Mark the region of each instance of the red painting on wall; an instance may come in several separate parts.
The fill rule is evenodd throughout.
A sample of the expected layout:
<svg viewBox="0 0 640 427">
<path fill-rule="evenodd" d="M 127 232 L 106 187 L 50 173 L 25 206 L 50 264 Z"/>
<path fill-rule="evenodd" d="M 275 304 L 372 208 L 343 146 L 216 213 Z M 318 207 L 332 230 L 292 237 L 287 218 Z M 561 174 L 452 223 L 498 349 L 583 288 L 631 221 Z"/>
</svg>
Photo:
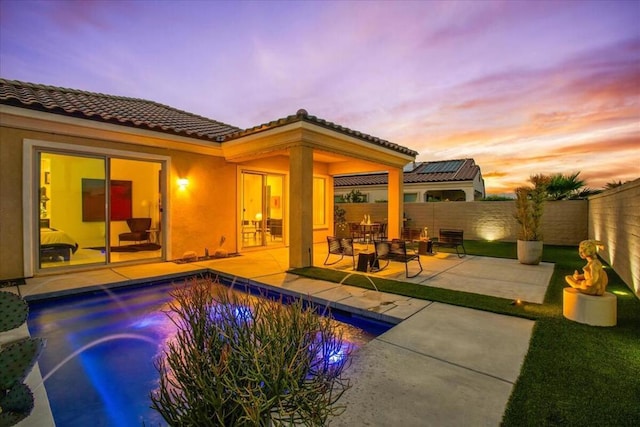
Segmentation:
<svg viewBox="0 0 640 427">
<path fill-rule="evenodd" d="M 105 209 L 106 191 L 105 180 L 82 178 L 82 210 L 83 222 L 105 222 Z M 123 221 L 132 217 L 132 181 L 110 180 L 110 221 Z"/>
</svg>

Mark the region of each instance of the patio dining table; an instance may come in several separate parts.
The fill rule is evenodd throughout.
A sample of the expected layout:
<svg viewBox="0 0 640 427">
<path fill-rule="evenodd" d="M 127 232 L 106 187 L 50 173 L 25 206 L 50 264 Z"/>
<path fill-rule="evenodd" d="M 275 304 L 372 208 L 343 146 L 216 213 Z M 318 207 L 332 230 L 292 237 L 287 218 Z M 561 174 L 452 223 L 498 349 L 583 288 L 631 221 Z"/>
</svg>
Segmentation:
<svg viewBox="0 0 640 427">
<path fill-rule="evenodd" d="M 381 223 L 374 223 L 366 224 L 360 223 L 360 229 L 361 233 L 364 242 L 368 243 L 372 243 L 376 237 L 379 237 Z"/>
</svg>

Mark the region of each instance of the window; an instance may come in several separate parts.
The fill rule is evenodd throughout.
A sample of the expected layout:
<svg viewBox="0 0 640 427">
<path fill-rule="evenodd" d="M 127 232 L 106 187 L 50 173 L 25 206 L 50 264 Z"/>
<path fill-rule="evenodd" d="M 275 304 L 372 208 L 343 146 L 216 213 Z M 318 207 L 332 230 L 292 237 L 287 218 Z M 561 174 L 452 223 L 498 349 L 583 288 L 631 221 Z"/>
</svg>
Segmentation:
<svg viewBox="0 0 640 427">
<path fill-rule="evenodd" d="M 321 226 L 326 225 L 326 178 L 314 177 L 313 180 L 313 226 Z"/>
<path fill-rule="evenodd" d="M 403 201 L 406 203 L 417 202 L 418 200 L 418 193 L 404 193 L 403 197 Z"/>
</svg>

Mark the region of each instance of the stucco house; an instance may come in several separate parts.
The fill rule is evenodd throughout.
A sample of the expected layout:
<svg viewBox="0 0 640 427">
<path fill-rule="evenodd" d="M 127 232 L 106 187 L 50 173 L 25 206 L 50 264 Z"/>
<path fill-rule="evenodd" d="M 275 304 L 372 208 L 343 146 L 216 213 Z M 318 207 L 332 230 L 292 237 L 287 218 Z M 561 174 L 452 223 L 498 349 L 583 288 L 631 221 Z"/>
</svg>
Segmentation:
<svg viewBox="0 0 640 427">
<path fill-rule="evenodd" d="M 291 268 L 312 265 L 314 242 L 322 242 L 333 228 L 334 175 L 382 171 L 388 175 L 388 236 L 399 237 L 402 217 L 403 169 L 418 153 L 400 145 L 318 118 L 301 109 L 295 114 L 247 129 L 243 129 L 150 101 L 2 79 L 0 83 L 0 280 L 125 264 L 175 260 L 192 251 L 202 257 L 206 250 L 212 255 L 221 247 L 231 254 L 280 246 L 288 247 Z"/>
<path fill-rule="evenodd" d="M 458 201 L 474 201 L 485 197 L 485 188 L 480 167 L 475 163 L 474 159 L 457 159 L 455 160 L 424 162 L 411 162 L 405 166 L 403 176 L 404 189 L 403 202 Z M 335 195 L 337 201 L 344 201 L 345 196 L 358 191 L 362 202 L 386 201 L 388 176 L 386 172 L 343 175 L 334 177 Z"/>
</svg>

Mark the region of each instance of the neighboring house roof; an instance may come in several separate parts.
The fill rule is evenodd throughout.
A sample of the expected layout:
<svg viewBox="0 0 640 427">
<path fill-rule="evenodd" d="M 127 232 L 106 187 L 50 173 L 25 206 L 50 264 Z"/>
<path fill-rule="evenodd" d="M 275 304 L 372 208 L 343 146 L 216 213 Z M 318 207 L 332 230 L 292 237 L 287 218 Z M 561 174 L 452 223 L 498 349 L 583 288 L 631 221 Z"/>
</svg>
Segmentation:
<svg viewBox="0 0 640 427">
<path fill-rule="evenodd" d="M 0 104 L 8 105 L 51 113 L 155 131 L 205 140 L 223 142 L 301 121 L 312 123 L 395 151 L 415 157 L 418 153 L 400 145 L 338 125 L 311 115 L 302 109 L 293 115 L 243 130 L 237 127 L 180 110 L 156 102 L 140 99 L 109 95 L 78 90 L 23 82 L 15 80 L 0 79 Z"/>
<path fill-rule="evenodd" d="M 454 160 L 427 162 L 415 162 L 408 164 L 404 169 L 403 180 L 404 184 L 419 183 L 450 182 L 453 181 L 472 181 L 480 173 L 480 168 L 473 159 L 460 159 Z M 372 174 L 342 175 L 334 177 L 334 187 L 345 187 L 375 185 L 386 185 L 388 182 L 388 173 L 374 173 Z"/>
</svg>

